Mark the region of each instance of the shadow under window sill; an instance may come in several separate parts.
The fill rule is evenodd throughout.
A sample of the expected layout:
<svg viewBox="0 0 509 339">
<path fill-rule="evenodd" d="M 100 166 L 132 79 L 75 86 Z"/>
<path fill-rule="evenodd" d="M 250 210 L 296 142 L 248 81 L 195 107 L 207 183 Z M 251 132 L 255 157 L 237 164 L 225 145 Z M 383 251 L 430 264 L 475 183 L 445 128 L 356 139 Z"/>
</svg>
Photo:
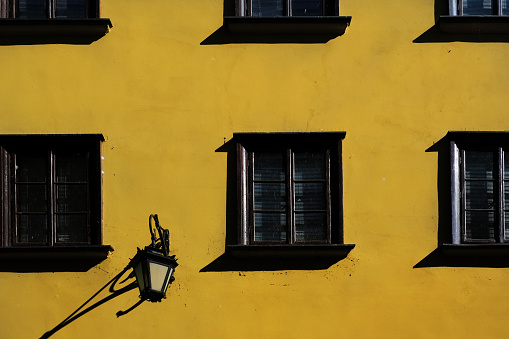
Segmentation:
<svg viewBox="0 0 509 339">
<path fill-rule="evenodd" d="M 288 43 L 327 43 L 328 41 L 344 34 L 351 21 L 351 16 L 276 17 L 251 17 L 225 16 L 223 25 L 203 41 L 202 40 L 201 45 L 233 44 L 246 43 L 263 43 L 267 44 Z"/>
<path fill-rule="evenodd" d="M 492 243 L 490 244 L 442 244 L 415 265 L 414 268 L 437 267 L 474 267 L 497 268 L 505 268 L 509 267 L 509 244 L 499 244 Z"/>
<path fill-rule="evenodd" d="M 0 247 L 0 272 L 84 272 L 100 263 L 108 257 L 109 252 L 113 252 L 113 248 L 109 245 L 93 245 L 89 246 L 28 246 L 6 247 Z"/>
<path fill-rule="evenodd" d="M 41 44 L 89 44 L 99 39 L 108 33 L 112 27 L 111 19 L 103 18 L 91 18 L 89 19 L 0 19 L 0 45 L 18 45 Z"/>
<path fill-rule="evenodd" d="M 351 250 L 356 246 L 354 244 L 310 245 L 228 245 L 225 253 L 200 270 L 200 272 L 239 271 L 269 271 L 292 270 L 320 270 L 327 269 L 338 262 L 346 258 Z"/>
</svg>

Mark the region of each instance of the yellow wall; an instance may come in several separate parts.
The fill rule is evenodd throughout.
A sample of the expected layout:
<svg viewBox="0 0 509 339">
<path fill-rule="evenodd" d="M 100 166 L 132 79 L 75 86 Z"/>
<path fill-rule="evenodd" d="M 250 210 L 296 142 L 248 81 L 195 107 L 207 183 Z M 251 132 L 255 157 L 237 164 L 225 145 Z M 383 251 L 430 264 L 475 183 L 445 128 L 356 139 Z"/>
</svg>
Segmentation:
<svg viewBox="0 0 509 339">
<path fill-rule="evenodd" d="M 509 130 L 507 119 L 509 71 L 507 64 L 509 46 L 505 43 L 416 43 L 412 42 L 434 25 L 434 0 L 341 1 L 341 14 L 353 16 L 346 34 L 323 44 L 239 44 L 199 45 L 222 25 L 223 2 L 218 0 L 188 1 L 167 0 L 125 1 L 102 0 L 102 17 L 110 18 L 114 26 L 108 35 L 89 45 L 56 44 L 0 46 L 0 115 L 0 133 L 102 133 L 106 140 L 103 144 L 103 241 L 116 249 L 109 258 L 87 272 L 53 273 L 0 273 L 0 339 L 37 338 L 57 325 L 117 274 L 149 239 L 147 220 L 150 213 L 158 213 L 162 226 L 171 230 L 171 250 L 180 259 L 175 281 L 162 304 L 146 303 L 118 319 L 115 314 L 132 306 L 139 298 L 135 289 L 107 302 L 57 332 L 52 338 L 136 338 L 165 336 L 175 338 L 506 338 L 509 273 L 507 268 L 446 267 L 412 268 L 437 247 L 438 209 L 437 186 L 437 153 L 424 152 L 450 130 Z M 199 272 L 225 251 L 227 153 L 214 152 L 236 132 L 347 131 L 343 146 L 345 243 L 357 244 L 348 257 L 326 270 Z"/>
</svg>

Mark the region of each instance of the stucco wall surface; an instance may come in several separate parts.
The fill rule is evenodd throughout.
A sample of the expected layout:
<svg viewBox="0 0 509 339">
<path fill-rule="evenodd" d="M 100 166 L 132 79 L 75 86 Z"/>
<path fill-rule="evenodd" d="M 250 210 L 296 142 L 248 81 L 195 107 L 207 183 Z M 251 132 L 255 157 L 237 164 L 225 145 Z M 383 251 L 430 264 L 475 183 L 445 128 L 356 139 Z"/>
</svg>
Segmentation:
<svg viewBox="0 0 509 339">
<path fill-rule="evenodd" d="M 413 42 L 434 25 L 434 0 L 341 1 L 341 15 L 352 15 L 352 23 L 344 35 L 323 43 L 246 43 L 200 44 L 223 25 L 223 2 L 216 0 L 190 1 L 120 1 L 102 0 L 102 17 L 110 18 L 114 26 L 109 34 L 88 45 L 60 44 L 0 45 L 0 134 L 47 133 L 102 133 L 106 139 L 103 145 L 103 239 L 116 250 L 105 261 L 85 272 L 0 273 L 0 339 L 39 338 L 69 316 L 125 267 L 138 248 L 149 244 L 148 214 L 158 213 L 162 226 L 171 230 L 171 251 L 180 259 L 174 281 L 162 303 L 145 303 L 118 319 L 116 313 L 136 304 L 139 291 L 133 290 L 109 300 L 56 332 L 51 338 L 349 338 L 503 338 L 507 336 L 509 272 L 507 268 L 467 267 L 413 267 L 438 247 L 437 153 L 425 151 L 451 130 L 508 130 L 508 43 Z M 225 252 L 227 153 L 216 151 L 237 132 L 317 132 L 321 131 L 347 131 L 343 144 L 345 243 L 357 244 L 347 258 L 323 270 L 199 272 Z M 92 303 L 110 294 L 104 290 Z"/>
</svg>

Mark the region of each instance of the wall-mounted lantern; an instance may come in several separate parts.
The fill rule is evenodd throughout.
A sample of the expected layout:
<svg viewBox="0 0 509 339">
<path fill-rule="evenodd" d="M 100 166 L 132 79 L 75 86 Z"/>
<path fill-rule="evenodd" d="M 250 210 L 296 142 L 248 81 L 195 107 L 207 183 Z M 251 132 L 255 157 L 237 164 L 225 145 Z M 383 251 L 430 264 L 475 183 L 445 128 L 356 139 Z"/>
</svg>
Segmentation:
<svg viewBox="0 0 509 339">
<path fill-rule="evenodd" d="M 149 226 L 151 235 L 152 243 L 143 250 L 139 249 L 135 257 L 133 258 L 132 265 L 138 285 L 141 299 L 153 302 L 159 302 L 166 297 L 166 292 L 169 285 L 174 280 L 173 276 L 175 269 L 178 265 L 174 256 L 169 256 L 169 231 L 160 227 L 157 214 L 149 216 Z M 152 227 L 152 219 L 154 220 L 157 231 L 159 235 L 159 239 L 157 239 Z"/>
</svg>

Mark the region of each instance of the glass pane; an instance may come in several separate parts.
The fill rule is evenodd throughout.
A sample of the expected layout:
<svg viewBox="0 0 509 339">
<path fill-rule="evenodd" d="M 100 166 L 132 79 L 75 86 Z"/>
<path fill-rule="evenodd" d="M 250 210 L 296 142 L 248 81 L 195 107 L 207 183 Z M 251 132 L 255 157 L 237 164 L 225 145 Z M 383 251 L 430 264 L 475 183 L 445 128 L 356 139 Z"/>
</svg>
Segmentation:
<svg viewBox="0 0 509 339">
<path fill-rule="evenodd" d="M 58 154 L 55 156 L 56 168 L 56 182 L 87 182 L 87 164 L 86 153 L 80 154 Z"/>
<path fill-rule="evenodd" d="M 55 9 L 57 18 L 87 18 L 86 11 L 86 0 L 56 0 L 56 7 Z"/>
<path fill-rule="evenodd" d="M 284 16 L 284 11 L 283 0 L 252 0 L 252 16 L 259 17 L 267 17 Z"/>
<path fill-rule="evenodd" d="M 284 158 L 282 153 L 258 153 L 258 152 L 254 154 L 254 180 L 285 180 L 285 170 L 286 166 L 284 162 Z"/>
<path fill-rule="evenodd" d="M 47 196 L 46 185 L 42 184 L 33 184 L 29 185 L 25 184 L 16 184 L 17 192 L 17 199 L 16 212 L 40 212 L 45 213 L 47 210 Z"/>
<path fill-rule="evenodd" d="M 21 243 L 47 243 L 48 241 L 47 234 L 48 236 L 47 219 L 47 215 L 19 215 L 17 218 L 17 241 Z"/>
<path fill-rule="evenodd" d="M 87 229 L 87 215 L 83 214 L 79 214 L 77 215 L 57 215 L 56 219 L 57 223 L 56 229 L 58 242 L 88 242 Z"/>
<path fill-rule="evenodd" d="M 323 0 L 292 0 L 292 16 L 323 16 Z"/>
<path fill-rule="evenodd" d="M 56 186 L 56 206 L 57 212 L 85 212 L 88 210 L 87 201 L 88 203 L 87 194 L 87 186 L 83 184 L 81 185 L 61 184 Z"/>
<path fill-rule="evenodd" d="M 302 180 L 325 179 L 326 177 L 326 171 L 325 152 L 296 152 L 294 155 L 294 176 L 295 180 Z"/>
<path fill-rule="evenodd" d="M 156 262 L 148 261 L 149 270 L 150 274 L 150 285 L 151 289 L 160 292 L 164 292 L 162 288 L 166 286 L 165 281 L 168 275 L 171 271 L 170 267 Z"/>
<path fill-rule="evenodd" d="M 16 178 L 17 182 L 46 182 L 47 170 L 47 154 L 16 154 Z"/>
<path fill-rule="evenodd" d="M 504 152 L 504 179 L 509 179 L 509 152 Z"/>
<path fill-rule="evenodd" d="M 468 179 L 474 178 L 489 179 L 493 179 L 494 167 L 494 152 L 465 151 L 465 174 Z"/>
<path fill-rule="evenodd" d="M 326 213 L 325 212 L 321 213 L 295 213 L 295 223 L 296 241 L 300 242 L 322 240 L 327 240 L 327 222 Z"/>
<path fill-rule="evenodd" d="M 326 187 L 325 183 L 318 182 L 320 183 L 295 183 L 295 198 L 294 207 L 296 211 L 303 210 L 326 210 Z"/>
<path fill-rule="evenodd" d="M 493 209 L 494 207 L 493 181 L 466 181 L 466 209 Z"/>
<path fill-rule="evenodd" d="M 462 0 L 463 6 L 463 15 L 492 15 L 492 8 L 491 1 L 493 0 Z"/>
<path fill-rule="evenodd" d="M 504 181 L 504 209 L 509 210 L 509 181 Z"/>
<path fill-rule="evenodd" d="M 507 9 L 507 4 L 509 1 L 507 0 L 502 0 L 502 15 L 506 15 L 505 16 L 509 15 L 508 8 Z"/>
<path fill-rule="evenodd" d="M 17 18 L 28 19 L 38 19 L 47 18 L 47 0 L 18 0 L 17 4 L 18 4 L 16 16 Z"/>
<path fill-rule="evenodd" d="M 494 239 L 494 212 L 482 211 L 466 211 L 466 235 L 467 239 Z"/>
<path fill-rule="evenodd" d="M 504 229 L 505 236 L 504 234 L 505 240 L 509 240 L 509 212 L 505 212 L 504 215 L 505 220 L 504 223 L 505 226 L 504 227 L 505 231 Z"/>
<path fill-rule="evenodd" d="M 286 207 L 285 194 L 285 183 L 254 183 L 254 210 L 269 210 L 284 211 Z"/>
<path fill-rule="evenodd" d="M 255 241 L 286 241 L 286 215 L 277 213 L 255 213 L 254 221 Z"/>
</svg>

